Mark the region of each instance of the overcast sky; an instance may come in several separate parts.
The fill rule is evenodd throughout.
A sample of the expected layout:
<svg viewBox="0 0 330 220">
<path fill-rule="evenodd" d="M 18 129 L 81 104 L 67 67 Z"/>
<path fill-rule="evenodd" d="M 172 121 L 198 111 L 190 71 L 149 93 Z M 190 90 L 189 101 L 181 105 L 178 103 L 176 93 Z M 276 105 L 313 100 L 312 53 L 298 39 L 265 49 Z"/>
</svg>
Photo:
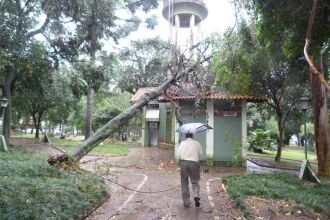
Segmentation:
<svg viewBox="0 0 330 220">
<path fill-rule="evenodd" d="M 208 16 L 202 23 L 202 32 L 204 37 L 209 35 L 214 32 L 218 32 L 223 33 L 228 27 L 232 27 L 234 25 L 235 21 L 234 7 L 229 1 L 231 0 L 204 0 L 207 6 L 208 10 Z M 154 14 L 159 17 L 158 21 L 159 23 L 154 30 L 149 30 L 141 26 L 138 31 L 131 33 L 128 39 L 133 40 L 155 37 L 158 36 L 165 40 L 168 40 L 169 24 L 162 15 L 162 0 L 160 6 L 158 9 L 150 11 L 150 14 Z M 127 45 L 127 40 L 122 40 L 121 43 L 123 45 Z M 143 16 L 142 14 L 138 13 L 138 16 Z"/>
</svg>

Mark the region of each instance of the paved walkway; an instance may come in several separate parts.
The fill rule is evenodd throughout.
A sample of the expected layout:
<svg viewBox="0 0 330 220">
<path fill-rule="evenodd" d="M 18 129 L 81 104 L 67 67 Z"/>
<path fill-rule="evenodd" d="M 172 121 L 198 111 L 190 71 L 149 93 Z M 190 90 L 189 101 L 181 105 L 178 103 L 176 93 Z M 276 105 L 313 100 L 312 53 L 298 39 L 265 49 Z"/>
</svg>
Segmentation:
<svg viewBox="0 0 330 220">
<path fill-rule="evenodd" d="M 299 171 L 276 168 L 261 166 L 249 160 L 247 160 L 247 170 L 248 172 L 263 173 L 282 173 L 282 172 L 295 174 L 298 175 L 299 175 Z"/>
<path fill-rule="evenodd" d="M 185 208 L 182 203 L 181 194 L 179 169 L 173 160 L 173 151 L 156 148 L 133 148 L 127 157 L 106 158 L 87 156 L 82 161 L 82 167 L 91 171 L 96 171 L 101 173 L 103 177 L 110 180 L 109 184 L 111 192 L 111 198 L 92 214 L 88 219 L 173 219 L 231 219 L 243 216 L 234 206 L 223 191 L 221 184 L 220 177 L 225 174 L 240 174 L 245 173 L 245 169 L 223 168 L 215 168 L 201 174 L 201 207 L 195 208 L 193 202 L 189 208 Z M 133 191 L 126 188 L 129 188 L 138 191 Z"/>
</svg>

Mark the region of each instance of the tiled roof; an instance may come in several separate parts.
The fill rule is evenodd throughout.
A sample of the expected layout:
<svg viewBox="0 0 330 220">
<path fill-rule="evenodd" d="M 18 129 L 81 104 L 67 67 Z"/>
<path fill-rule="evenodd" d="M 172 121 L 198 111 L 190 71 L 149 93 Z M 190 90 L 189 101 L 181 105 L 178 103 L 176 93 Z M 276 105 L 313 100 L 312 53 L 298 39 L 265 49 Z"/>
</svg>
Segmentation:
<svg viewBox="0 0 330 220">
<path fill-rule="evenodd" d="M 139 88 L 137 92 L 135 93 L 131 99 L 131 102 L 135 102 L 139 100 L 142 96 L 148 92 L 152 91 L 156 88 L 154 87 L 145 87 L 143 88 Z"/>
<path fill-rule="evenodd" d="M 205 98 L 203 99 L 214 100 L 222 100 L 237 101 L 258 102 L 266 102 L 267 98 L 266 97 L 258 96 L 242 95 L 238 94 L 231 94 L 227 92 L 223 91 L 218 91 L 213 89 L 207 94 L 201 97 Z M 192 92 L 194 91 L 189 92 L 185 91 L 177 92 L 173 92 L 173 90 L 169 89 L 171 91 L 166 94 L 161 95 L 157 99 L 158 101 L 163 102 L 169 101 L 186 100 L 191 100 L 196 99 L 199 93 L 200 92 Z M 140 88 L 132 98 L 130 101 L 135 102 L 141 98 L 147 92 L 155 90 L 155 87 L 146 87 L 144 88 Z"/>
<path fill-rule="evenodd" d="M 204 99 L 211 100 L 223 100 L 238 101 L 257 102 L 263 102 L 268 101 L 266 97 L 254 96 L 235 94 L 230 94 L 227 92 L 219 91 L 217 92 L 211 92 L 211 93 L 204 96 L 203 97 Z M 177 94 L 179 95 L 167 96 L 163 95 L 158 98 L 159 101 L 171 101 L 182 100 L 191 100 L 196 99 L 197 96 L 195 95 L 189 95 Z"/>
</svg>

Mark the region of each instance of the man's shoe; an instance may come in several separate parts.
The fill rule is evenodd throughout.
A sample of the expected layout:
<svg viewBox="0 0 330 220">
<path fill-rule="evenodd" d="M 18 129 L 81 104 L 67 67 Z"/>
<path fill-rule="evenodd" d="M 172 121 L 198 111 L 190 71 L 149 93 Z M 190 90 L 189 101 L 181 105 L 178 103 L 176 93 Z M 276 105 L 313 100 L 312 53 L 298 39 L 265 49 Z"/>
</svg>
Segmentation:
<svg viewBox="0 0 330 220">
<path fill-rule="evenodd" d="M 184 203 L 184 205 L 183 203 L 184 207 L 188 208 L 190 205 L 190 201 L 188 204 Z"/>
<path fill-rule="evenodd" d="M 195 203 L 195 207 L 200 207 L 200 198 L 199 197 L 195 197 L 194 199 Z"/>
</svg>

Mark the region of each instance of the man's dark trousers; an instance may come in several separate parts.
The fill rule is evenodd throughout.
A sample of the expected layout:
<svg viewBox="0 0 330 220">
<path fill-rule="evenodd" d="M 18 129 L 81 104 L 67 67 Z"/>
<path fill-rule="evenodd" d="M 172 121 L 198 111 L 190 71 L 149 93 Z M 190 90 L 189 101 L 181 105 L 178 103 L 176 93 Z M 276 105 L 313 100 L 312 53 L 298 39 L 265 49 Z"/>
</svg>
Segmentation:
<svg viewBox="0 0 330 220">
<path fill-rule="evenodd" d="M 190 201 L 189 178 L 192 185 L 192 194 L 193 198 L 199 198 L 199 194 L 200 188 L 199 184 L 200 178 L 200 166 L 198 162 L 192 161 L 182 160 L 180 161 L 181 179 L 182 197 L 184 204 L 184 205 L 189 206 L 190 202 Z"/>
</svg>

